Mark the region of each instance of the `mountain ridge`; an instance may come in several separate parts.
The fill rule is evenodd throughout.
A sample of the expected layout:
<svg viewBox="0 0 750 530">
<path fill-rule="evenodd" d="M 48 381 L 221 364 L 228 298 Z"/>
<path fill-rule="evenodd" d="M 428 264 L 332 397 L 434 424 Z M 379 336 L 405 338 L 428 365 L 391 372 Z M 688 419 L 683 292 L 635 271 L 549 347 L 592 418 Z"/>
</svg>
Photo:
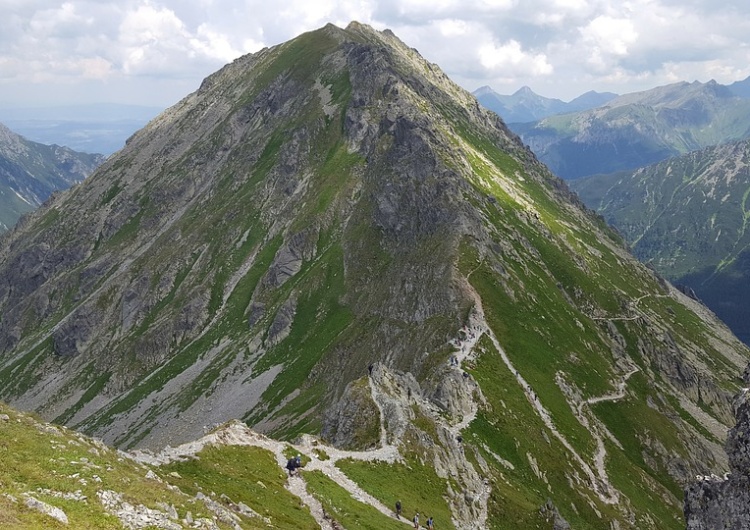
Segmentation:
<svg viewBox="0 0 750 530">
<path fill-rule="evenodd" d="M 0 233 L 13 226 L 20 216 L 31 211 L 45 201 L 54 192 L 81 181 L 105 160 L 103 156 L 76 152 L 69 148 L 55 145 L 49 146 L 27 140 L 0 123 Z"/>
<path fill-rule="evenodd" d="M 697 82 L 682 82 L 617 97 L 599 107 L 576 113 L 549 117 L 530 124 L 514 124 L 513 129 L 556 174 L 568 180 L 596 174 L 605 174 L 642 167 L 662 160 L 708 146 L 746 138 L 750 132 L 747 124 L 750 113 L 750 99 L 739 97 L 733 94 L 730 89 L 713 81 L 703 83 Z"/>
<path fill-rule="evenodd" d="M 538 121 L 552 115 L 581 111 L 602 105 L 618 96 L 612 93 L 599 93 L 592 90 L 575 98 L 568 103 L 556 98 L 546 98 L 535 93 L 527 86 L 522 87 L 511 95 L 501 95 L 488 86 L 483 86 L 472 92 L 479 102 L 485 107 L 501 116 L 505 122 L 510 123 Z"/>
<path fill-rule="evenodd" d="M 650 263 L 670 280 L 688 286 L 729 325 L 738 336 L 747 342 L 750 332 L 745 324 L 748 310 L 744 285 L 747 239 L 746 230 L 745 199 L 750 181 L 746 159 L 750 156 L 750 141 L 743 140 L 700 150 L 631 172 L 586 178 L 571 184 L 587 205 L 597 210 L 620 231 L 641 259 Z"/>
<path fill-rule="evenodd" d="M 311 432 L 345 450 L 375 449 L 397 442 L 408 466 L 433 469 L 457 527 L 551 524 L 552 513 L 580 528 L 611 528 L 612 524 L 676 529 L 681 521 L 681 486 L 694 472 L 726 467 L 719 431 L 730 423 L 737 367 L 746 363 L 748 352 L 710 313 L 637 262 L 600 218 L 585 210 L 563 182 L 550 173 L 499 119 L 390 33 L 353 23 L 345 29 L 329 26 L 237 60 L 207 78 L 199 89 L 144 127 L 90 179 L 55 198 L 4 237 L 0 252 L 0 398 L 123 447 L 153 448 L 195 439 L 205 426 L 235 418 L 286 441 Z M 395 468 L 384 466 L 377 471 L 391 478 Z"/>
</svg>

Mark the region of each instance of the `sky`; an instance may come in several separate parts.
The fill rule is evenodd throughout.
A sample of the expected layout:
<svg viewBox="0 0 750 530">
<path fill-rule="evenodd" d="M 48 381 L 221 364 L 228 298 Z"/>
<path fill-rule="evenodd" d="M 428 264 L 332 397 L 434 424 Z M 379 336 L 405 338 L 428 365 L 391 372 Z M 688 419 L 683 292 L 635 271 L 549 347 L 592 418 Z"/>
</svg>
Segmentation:
<svg viewBox="0 0 750 530">
<path fill-rule="evenodd" d="M 0 0 L 0 107 L 52 106 L 91 103 L 122 103 L 166 108 L 198 88 L 202 79 L 237 57 L 280 43 L 330 22 L 344 28 L 351 20 L 390 30 L 470 92 L 486 84 L 501 94 L 510 94 L 526 85 L 539 94 L 568 101 L 589 90 L 623 94 L 681 81 L 716 81 L 727 84 L 750 77 L 750 18 L 744 0 L 433 0 L 353 0 L 342 2 L 323 0 L 68 0 Z"/>
</svg>

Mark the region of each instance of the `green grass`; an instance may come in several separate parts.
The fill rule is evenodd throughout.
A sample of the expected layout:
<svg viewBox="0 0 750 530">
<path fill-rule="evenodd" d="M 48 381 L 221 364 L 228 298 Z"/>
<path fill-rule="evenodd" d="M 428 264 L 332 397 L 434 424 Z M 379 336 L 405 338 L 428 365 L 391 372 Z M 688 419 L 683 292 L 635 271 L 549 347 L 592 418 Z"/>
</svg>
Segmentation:
<svg viewBox="0 0 750 530">
<path fill-rule="evenodd" d="M 148 469 L 122 457 L 115 451 L 95 443 L 83 436 L 63 428 L 54 428 L 44 424 L 30 415 L 21 414 L 0 403 L 0 413 L 10 415 L 10 420 L 2 423 L 2 436 L 0 440 L 0 490 L 20 500 L 16 503 L 0 495 L 0 527 L 21 530 L 64 528 L 106 530 L 122 529 L 122 525 L 117 518 L 106 513 L 98 500 L 97 491 L 110 490 L 121 493 L 126 501 L 134 505 L 143 505 L 157 510 L 159 502 L 175 506 L 179 516 L 184 517 L 189 510 L 196 517 L 213 517 L 202 506 L 191 498 L 167 488 L 167 484 L 145 478 Z M 63 509 L 71 523 L 66 526 L 25 506 L 22 495 L 28 492 L 46 503 Z M 64 500 L 44 492 L 39 489 L 71 494 L 80 491 L 89 501 Z M 221 523 L 220 527 L 224 529 L 229 527 Z"/>
<path fill-rule="evenodd" d="M 239 103 L 241 105 L 251 102 L 264 90 L 268 88 L 274 80 L 283 75 L 290 75 L 296 81 L 312 85 L 313 78 L 320 70 L 320 63 L 325 54 L 333 50 L 338 44 L 336 39 L 328 35 L 322 30 L 302 34 L 293 40 L 283 44 L 270 52 L 263 60 L 258 69 L 253 71 L 249 87 L 243 95 Z"/>
<path fill-rule="evenodd" d="M 111 202 L 122 190 L 122 187 L 119 180 L 115 180 L 115 181 L 106 192 L 102 198 L 101 205 L 104 206 Z"/>
<path fill-rule="evenodd" d="M 142 219 L 148 217 L 147 212 L 151 206 L 149 197 L 145 195 L 139 199 L 137 212 L 130 217 L 120 227 L 104 244 L 104 248 L 111 251 L 112 249 L 123 245 L 132 241 L 138 234 Z"/>
<path fill-rule="evenodd" d="M 475 448 L 490 466 L 494 491 L 489 501 L 490 520 L 494 524 L 493 528 L 511 528 L 515 526 L 534 528 L 539 522 L 539 509 L 551 495 L 563 515 L 575 528 L 602 529 L 609 528 L 609 523 L 599 519 L 589 503 L 592 495 L 570 489 L 567 477 L 578 468 L 569 452 L 546 427 L 531 406 L 526 396 L 511 373 L 490 345 L 485 343 L 481 346 L 484 352 L 477 361 L 474 375 L 490 405 L 482 410 L 464 434 L 464 444 Z M 611 509 L 597 500 L 595 506 L 609 517 L 617 516 Z M 529 455 L 537 461 L 546 481 L 535 473 L 530 462 Z M 498 457 L 510 463 L 512 470 L 497 461 Z M 577 507 L 577 512 L 570 510 L 571 503 Z M 470 450 L 464 450 L 469 457 L 474 453 Z"/>
<path fill-rule="evenodd" d="M 304 476 L 309 492 L 319 500 L 328 516 L 348 530 L 402 530 L 406 527 L 403 522 L 399 522 L 393 517 L 386 516 L 373 507 L 358 501 L 351 497 L 350 493 L 321 472 L 317 471 L 309 472 L 303 471 Z"/>
<path fill-rule="evenodd" d="M 397 500 L 401 501 L 403 515 L 411 520 L 415 512 L 420 512 L 422 523 L 431 515 L 435 520 L 437 527 L 443 529 L 455 529 L 451 520 L 451 510 L 446 500 L 448 493 L 448 481 L 437 476 L 433 467 L 412 459 L 406 464 L 397 463 L 393 464 L 359 461 L 347 459 L 337 461 L 337 466 L 363 489 L 389 507 L 394 507 Z"/>
<path fill-rule="evenodd" d="M 277 463 L 275 457 L 271 452 L 257 447 L 239 446 L 224 446 L 220 447 L 208 446 L 198 453 L 197 458 L 182 462 L 176 462 L 159 468 L 160 472 L 183 491 L 193 496 L 199 491 L 211 496 L 211 492 L 224 494 L 234 503 L 244 503 L 262 516 L 270 518 L 272 528 L 315 529 L 319 527 L 305 506 L 301 504 L 299 499 L 285 489 L 287 478 L 286 472 Z M 259 518 L 243 518 L 243 528 L 268 528 L 267 524 Z M 169 474 L 177 473 L 181 478 Z"/>
</svg>

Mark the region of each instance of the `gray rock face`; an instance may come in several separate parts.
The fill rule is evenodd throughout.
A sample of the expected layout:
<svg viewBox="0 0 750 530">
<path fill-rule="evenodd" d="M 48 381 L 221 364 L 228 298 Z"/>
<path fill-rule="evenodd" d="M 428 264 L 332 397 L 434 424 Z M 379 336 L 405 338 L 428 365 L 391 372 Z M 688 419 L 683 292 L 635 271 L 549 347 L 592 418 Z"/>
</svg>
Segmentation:
<svg viewBox="0 0 750 530">
<path fill-rule="evenodd" d="M 737 423 L 729 432 L 726 443 L 726 448 L 731 472 L 722 479 L 714 475 L 698 477 L 698 481 L 690 485 L 686 491 L 684 509 L 688 530 L 745 530 L 750 527 L 750 389 L 744 388 L 735 400 L 735 411 Z M 750 364 L 744 373 L 744 383 L 750 387 Z"/>
<path fill-rule="evenodd" d="M 321 434 L 335 445 L 346 449 L 359 449 L 373 447 L 378 441 L 380 418 L 379 412 L 371 397 L 367 381 L 359 380 L 348 386 L 342 398 L 336 407 L 330 410 L 324 420 Z"/>
</svg>

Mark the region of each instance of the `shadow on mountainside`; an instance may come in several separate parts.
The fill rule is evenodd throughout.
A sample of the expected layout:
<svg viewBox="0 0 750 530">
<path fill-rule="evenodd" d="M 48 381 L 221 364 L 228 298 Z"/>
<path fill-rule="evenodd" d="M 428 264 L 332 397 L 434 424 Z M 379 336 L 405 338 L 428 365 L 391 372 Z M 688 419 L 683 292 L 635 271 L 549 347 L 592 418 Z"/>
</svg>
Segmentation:
<svg viewBox="0 0 750 530">
<path fill-rule="evenodd" d="M 746 344 L 750 344 L 750 249 L 740 253 L 738 257 L 733 261 L 720 268 L 710 267 L 695 273 L 683 276 L 674 280 L 674 284 L 685 285 L 691 288 L 702 302 L 716 314 L 732 331 L 736 336 Z"/>
</svg>

